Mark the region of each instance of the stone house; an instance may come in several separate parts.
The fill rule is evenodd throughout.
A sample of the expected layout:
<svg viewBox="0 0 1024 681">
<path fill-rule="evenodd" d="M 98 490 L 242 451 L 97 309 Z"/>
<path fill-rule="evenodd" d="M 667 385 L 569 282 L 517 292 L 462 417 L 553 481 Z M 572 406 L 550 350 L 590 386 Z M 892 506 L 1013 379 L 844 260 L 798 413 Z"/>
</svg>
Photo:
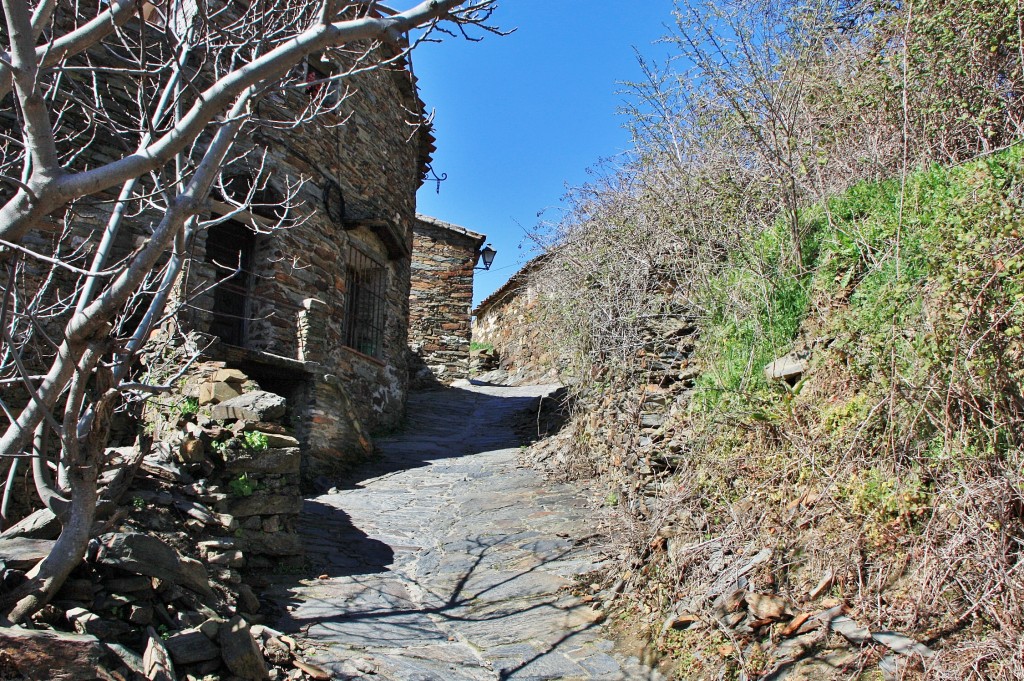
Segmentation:
<svg viewBox="0 0 1024 681">
<path fill-rule="evenodd" d="M 473 311 L 472 338 L 474 342 L 487 346 L 491 346 L 499 361 L 499 368 L 507 374 L 507 381 L 512 384 L 534 381 L 554 380 L 556 376 L 553 359 L 550 349 L 545 347 L 536 329 L 531 323 L 538 298 L 537 288 L 531 279 L 549 257 L 543 254 L 529 261 L 503 285 L 479 304 Z"/>
<path fill-rule="evenodd" d="M 434 140 L 410 63 L 399 57 L 400 45 L 383 45 L 385 67 L 352 74 L 344 83 L 353 96 L 340 99 L 337 111 L 294 126 L 254 127 L 236 142 L 235 159 L 245 150 L 257 150 L 249 164 L 261 166 L 261 179 L 254 179 L 256 168 L 226 170 L 223 186 L 213 193 L 208 219 L 232 213 L 232 218 L 199 231 L 189 248 L 190 258 L 174 296 L 180 308 L 168 329 L 194 335 L 205 349 L 203 358 L 243 371 L 264 389 L 288 398 L 286 422 L 306 449 L 305 471 L 312 476 L 344 466 L 372 449 L 371 433 L 396 427 L 402 418 L 409 381 L 408 327 L 413 226 L 416 222 L 416 193 L 428 172 Z M 310 99 L 330 84 L 280 91 L 259 101 L 260 119 L 285 120 L 308 107 Z M 109 204 L 95 201 L 78 207 L 75 226 L 84 236 L 102 231 L 110 213 Z M 151 214 L 139 213 L 122 231 L 114 256 L 126 256 L 146 237 Z M 303 77 L 313 82 L 347 67 L 331 60 L 350 58 L 334 53 L 302 63 Z M 102 156 L 121 154 L 115 142 L 98 139 L 88 151 Z M 251 211 L 235 211 L 231 202 L 255 190 L 256 201 Z M 288 195 L 287 217 L 295 224 L 285 229 L 273 229 L 283 210 L 278 202 Z M 113 101 L 131 96 L 129 91 L 119 92 L 115 83 L 107 88 Z M 38 250 L 44 251 L 56 234 L 40 232 Z M 37 268 L 38 281 L 45 277 L 45 268 Z M 389 11 L 375 5 L 365 11 Z"/>
<path fill-rule="evenodd" d="M 413 243 L 409 338 L 414 383 L 427 384 L 434 380 L 446 383 L 469 376 L 471 329 L 470 311 L 472 307 L 474 269 L 486 237 L 462 227 L 423 215 L 417 215 L 413 227 Z"/>
<path fill-rule="evenodd" d="M 426 174 L 434 144 L 411 70 L 404 64 L 356 75 L 350 85 L 358 94 L 346 100 L 338 114 L 288 130 L 258 131 L 248 143 L 268 151 L 269 192 L 284 194 L 283 183 L 307 177 L 298 210 L 303 220 L 287 229 L 264 234 L 265 216 L 248 214 L 209 229 L 195 241 L 192 263 L 181 285 L 182 298 L 191 301 L 181 321 L 191 331 L 204 333 L 216 340 L 207 353 L 257 380 L 263 388 L 288 398 L 291 425 L 308 452 L 307 473 L 328 472 L 371 450 L 370 433 L 395 427 L 402 418 L 409 379 L 407 344 L 412 243 L 416 192 Z M 301 91 L 261 105 L 295 111 Z M 331 64 L 320 63 L 306 67 L 330 73 Z"/>
</svg>

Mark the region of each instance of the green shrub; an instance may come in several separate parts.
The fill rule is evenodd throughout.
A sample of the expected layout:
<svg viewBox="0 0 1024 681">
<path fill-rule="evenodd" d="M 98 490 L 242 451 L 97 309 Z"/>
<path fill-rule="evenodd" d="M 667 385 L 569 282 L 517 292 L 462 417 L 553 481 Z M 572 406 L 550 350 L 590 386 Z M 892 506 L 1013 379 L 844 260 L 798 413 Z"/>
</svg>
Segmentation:
<svg viewBox="0 0 1024 681">
<path fill-rule="evenodd" d="M 745 252 L 735 253 L 731 264 L 709 288 L 708 318 L 705 324 L 701 346 L 705 369 L 698 381 L 693 406 L 701 411 L 719 407 L 735 398 L 756 401 L 755 395 L 769 388 L 762 368 L 788 350 L 806 314 L 808 302 L 808 275 L 795 271 L 784 256 L 790 243 L 786 226 L 780 220 Z"/>
<path fill-rule="evenodd" d="M 231 480 L 228 485 L 230 492 L 234 495 L 240 497 L 247 497 L 252 495 L 257 488 L 257 483 L 249 479 L 248 474 L 244 473 Z"/>
<path fill-rule="evenodd" d="M 187 397 L 181 401 L 171 406 L 170 411 L 171 414 L 183 418 L 198 413 L 199 407 L 199 403 L 197 398 Z"/>
<path fill-rule="evenodd" d="M 785 252 L 787 233 L 780 224 L 731 258 L 707 304 L 709 314 L 699 352 L 705 372 L 699 377 L 693 407 L 696 411 L 719 410 L 757 420 L 771 419 L 780 402 L 763 375 L 763 367 L 788 349 L 809 312 L 820 309 L 814 329 L 829 343 L 829 352 L 894 406 L 876 415 L 908 454 L 917 456 L 934 447 L 935 433 L 947 433 L 955 440 L 945 444 L 965 451 L 997 453 L 1018 442 L 1024 362 L 1024 249 L 1020 231 L 1024 213 L 1019 197 L 1024 180 L 1023 150 L 1016 148 L 953 169 L 936 165 L 911 174 L 903 181 L 864 183 L 803 214 L 804 268 L 799 273 L 777 254 Z"/>
<path fill-rule="evenodd" d="M 247 431 L 243 433 L 243 441 L 246 449 L 255 452 L 265 451 L 268 447 L 268 439 L 265 434 L 257 431 Z"/>
</svg>

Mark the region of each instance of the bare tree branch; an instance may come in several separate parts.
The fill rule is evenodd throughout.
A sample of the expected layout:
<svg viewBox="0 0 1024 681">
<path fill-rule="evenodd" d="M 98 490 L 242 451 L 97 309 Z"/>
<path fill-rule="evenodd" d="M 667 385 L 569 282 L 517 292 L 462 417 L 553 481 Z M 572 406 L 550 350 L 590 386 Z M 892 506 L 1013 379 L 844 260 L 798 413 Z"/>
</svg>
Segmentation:
<svg viewBox="0 0 1024 681">
<path fill-rule="evenodd" d="M 3 114 L 19 123 L 19 133 L 0 134 L 0 173 L 7 188 L 0 200 L 0 262 L 9 267 L 0 318 L 0 384 L 18 395 L 1 406 L 8 421 L 0 438 L 0 458 L 20 459 L 30 450 L 37 498 L 62 518 L 63 529 L 54 552 L 31 573 L 29 583 L 1 605 L 11 622 L 20 621 L 47 601 L 82 557 L 99 499 L 97 476 L 113 408 L 162 389 L 167 380 L 136 363 L 156 328 L 190 300 L 188 291 L 179 291 L 196 234 L 218 221 L 239 220 L 270 236 L 305 219 L 295 213 L 305 176 L 282 178 L 269 188 L 267 156 L 246 133 L 275 125 L 294 128 L 314 120 L 330 126 L 344 121 L 343 98 L 330 88 L 338 79 L 400 64 L 414 47 L 444 25 L 494 30 L 486 24 L 496 0 L 427 0 L 402 13 L 348 0 L 326 0 L 320 4 L 282 0 L 268 10 L 243 3 L 138 5 L 135 0 L 114 0 L 89 21 L 54 0 L 40 0 L 33 13 L 25 0 L 0 0 L 7 23 L 8 50 L 0 55 L 0 98 L 14 90 Z M 316 57 L 331 67 L 320 86 L 309 83 L 304 61 Z M 278 122 L 254 114 L 261 98 Z M 9 521 L 10 484 L 0 512 Z M 244 167 L 245 181 L 234 184 L 231 171 Z M 16 462 L 6 471 L 9 479 L 17 474 Z M 417 27 L 422 30 L 411 40 L 404 36 Z"/>
</svg>

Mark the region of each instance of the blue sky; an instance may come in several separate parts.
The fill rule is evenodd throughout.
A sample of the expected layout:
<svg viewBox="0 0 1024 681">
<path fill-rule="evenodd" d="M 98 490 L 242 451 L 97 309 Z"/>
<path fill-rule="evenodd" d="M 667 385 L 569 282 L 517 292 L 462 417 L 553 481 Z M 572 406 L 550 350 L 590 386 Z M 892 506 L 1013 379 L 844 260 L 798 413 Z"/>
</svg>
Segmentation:
<svg viewBox="0 0 1024 681">
<path fill-rule="evenodd" d="M 633 47 L 650 57 L 663 58 L 668 48 L 652 44 L 666 33 L 665 25 L 672 23 L 673 0 L 500 0 L 493 21 L 504 29 L 518 29 L 507 37 L 487 36 L 482 42 L 472 43 L 448 38 L 441 44 L 423 44 L 411 58 L 426 106 L 436 111 L 435 130 L 438 140 L 433 166 L 437 173 L 449 175 L 437 194 L 434 183 L 427 182 L 418 194 L 419 211 L 485 234 L 499 253 L 490 272 L 477 271 L 474 301 L 478 302 L 502 285 L 534 253 L 524 231 L 536 227 L 541 210 L 547 219 L 555 219 L 566 186 L 577 186 L 587 181 L 586 169 L 629 148 L 629 135 L 616 111 L 625 101 L 619 82 L 640 78 Z M 414 2 L 391 4 L 402 9 Z"/>
</svg>

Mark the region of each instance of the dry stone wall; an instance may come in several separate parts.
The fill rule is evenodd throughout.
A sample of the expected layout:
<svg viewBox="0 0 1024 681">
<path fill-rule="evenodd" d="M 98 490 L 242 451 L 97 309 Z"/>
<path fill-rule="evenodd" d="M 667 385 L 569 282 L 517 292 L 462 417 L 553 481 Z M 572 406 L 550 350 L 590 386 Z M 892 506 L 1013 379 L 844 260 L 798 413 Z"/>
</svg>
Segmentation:
<svg viewBox="0 0 1024 681">
<path fill-rule="evenodd" d="M 203 362 L 193 366 L 177 391 L 160 395 L 147 409 L 146 435 L 134 446 L 109 448 L 105 454 L 108 465 L 136 472 L 129 486 L 98 511 L 103 528 L 90 543 L 86 563 L 74 571 L 53 600 L 34 619 L 53 628 L 48 646 L 53 656 L 38 653 L 9 660 L 25 678 L 51 678 L 46 667 L 59 668 L 69 679 L 116 678 L 188 679 L 205 678 L 300 678 L 300 671 L 322 673 L 304 661 L 302 651 L 281 633 L 257 624 L 273 618 L 274 609 L 260 595 L 270 583 L 265 575 L 304 567 L 303 546 L 295 527 L 304 500 L 300 490 L 301 451 L 289 425 L 291 406 L 285 398 L 265 390 L 249 376 L 220 362 Z M 45 508 L 0 534 L 0 581 L 6 589 L 21 582 L 28 570 L 53 549 L 61 523 Z M 30 645 L 28 630 L 0 628 L 0 655 Z M 68 646 L 98 653 L 70 667 Z"/>
<path fill-rule="evenodd" d="M 542 259 L 538 258 L 529 263 L 515 275 L 501 288 L 482 302 L 473 313 L 472 336 L 474 342 L 489 348 L 488 353 L 494 355 L 489 360 L 487 368 L 496 360 L 498 374 L 490 377 L 496 382 L 514 385 L 530 383 L 557 382 L 556 358 L 543 342 L 536 325 L 532 323 L 537 303 L 536 290 L 531 286 L 529 276 Z"/>
<path fill-rule="evenodd" d="M 142 495 L 145 502 L 159 503 L 162 495 L 180 495 L 183 490 L 195 491 L 191 499 L 174 501 L 175 507 L 189 515 L 188 530 L 208 536 L 197 544 L 202 557 L 208 564 L 257 569 L 276 567 L 282 558 L 301 555 L 301 542 L 294 528 L 304 499 L 300 488 L 301 458 L 300 443 L 294 435 L 294 408 L 285 397 L 269 391 L 240 370 L 227 368 L 223 362 L 205 362 L 194 368 L 184 380 L 181 393 L 164 397 L 148 409 L 148 418 L 155 440 L 153 451 L 143 463 L 143 469 L 160 480 L 155 491 Z"/>
</svg>

